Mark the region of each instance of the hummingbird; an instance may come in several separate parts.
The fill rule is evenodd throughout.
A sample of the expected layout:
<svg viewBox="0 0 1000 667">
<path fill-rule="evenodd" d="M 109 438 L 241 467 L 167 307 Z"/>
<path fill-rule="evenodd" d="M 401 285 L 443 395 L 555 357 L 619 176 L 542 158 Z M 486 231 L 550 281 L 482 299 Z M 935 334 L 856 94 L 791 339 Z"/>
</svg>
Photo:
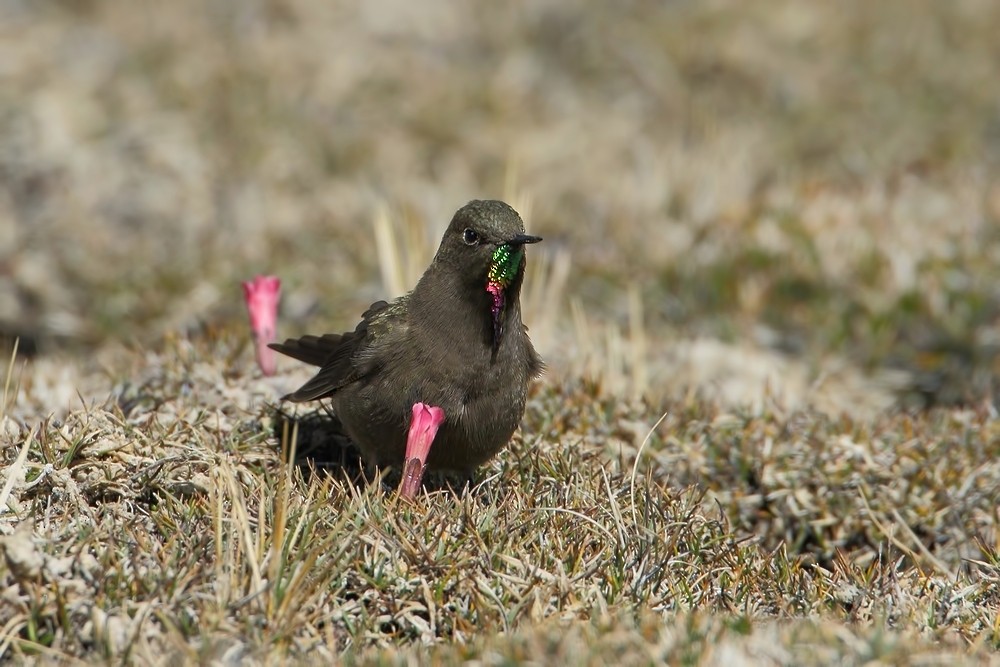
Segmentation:
<svg viewBox="0 0 1000 667">
<path fill-rule="evenodd" d="M 525 247 L 543 239 L 526 234 L 522 218 L 510 205 L 498 200 L 473 200 L 455 212 L 431 263 L 412 291 L 390 302 L 378 301 L 370 306 L 353 332 L 304 337 L 270 345 L 274 350 L 320 368 L 314 377 L 282 399 L 299 403 L 329 398 L 333 412 L 368 464 L 381 467 L 403 466 L 399 495 L 411 499 L 419 492 L 426 468 L 459 471 L 469 476 L 508 444 L 523 416 L 529 382 L 540 375 L 544 367 L 530 340 L 523 322 L 519 297 L 526 266 Z"/>
</svg>

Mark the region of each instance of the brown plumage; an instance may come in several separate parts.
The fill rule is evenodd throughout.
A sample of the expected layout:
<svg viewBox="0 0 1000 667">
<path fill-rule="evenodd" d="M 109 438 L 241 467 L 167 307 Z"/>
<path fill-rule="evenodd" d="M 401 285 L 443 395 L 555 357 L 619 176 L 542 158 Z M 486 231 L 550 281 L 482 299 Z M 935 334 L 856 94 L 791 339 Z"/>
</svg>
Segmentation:
<svg viewBox="0 0 1000 667">
<path fill-rule="evenodd" d="M 509 205 L 499 201 L 472 201 L 455 213 L 433 261 L 413 290 L 392 302 L 377 301 L 364 313 L 354 332 L 291 339 L 270 347 L 298 360 L 321 367 L 316 376 L 284 399 L 298 402 L 329 398 L 335 413 L 367 462 L 380 466 L 399 465 L 411 459 L 413 432 L 408 435 L 415 403 L 441 408 L 445 415 L 426 457 L 427 467 L 471 472 L 506 446 L 523 416 L 528 384 L 543 368 L 522 323 L 519 296 L 525 268 L 523 246 L 542 239 L 525 235 L 522 219 Z"/>
</svg>

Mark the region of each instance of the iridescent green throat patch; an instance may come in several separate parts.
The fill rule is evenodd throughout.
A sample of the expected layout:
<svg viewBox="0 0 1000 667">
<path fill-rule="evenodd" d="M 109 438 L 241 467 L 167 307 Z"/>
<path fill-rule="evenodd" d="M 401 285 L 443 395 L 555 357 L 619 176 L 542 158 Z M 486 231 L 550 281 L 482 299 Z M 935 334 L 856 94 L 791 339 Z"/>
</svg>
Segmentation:
<svg viewBox="0 0 1000 667">
<path fill-rule="evenodd" d="M 499 245 L 494 252 L 490 269 L 488 275 L 488 282 L 495 283 L 505 289 L 515 278 L 524 258 L 524 250 L 522 246 Z"/>
</svg>

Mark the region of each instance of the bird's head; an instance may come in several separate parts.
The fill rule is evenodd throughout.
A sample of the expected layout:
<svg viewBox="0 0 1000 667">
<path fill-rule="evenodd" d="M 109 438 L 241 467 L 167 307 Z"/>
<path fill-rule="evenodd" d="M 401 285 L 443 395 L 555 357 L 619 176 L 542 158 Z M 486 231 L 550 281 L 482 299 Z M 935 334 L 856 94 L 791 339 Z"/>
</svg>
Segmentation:
<svg viewBox="0 0 1000 667">
<path fill-rule="evenodd" d="M 474 200 L 457 211 L 445 233 L 434 261 L 440 268 L 458 273 L 465 282 L 478 285 L 482 289 L 507 290 L 519 282 L 525 265 L 524 245 L 542 241 L 540 237 L 525 234 L 523 221 L 514 209 L 502 201 L 490 200 Z"/>
<path fill-rule="evenodd" d="M 503 331 L 503 317 L 508 301 L 517 297 L 525 268 L 525 245 L 540 242 L 542 238 L 525 234 L 523 221 L 515 210 L 504 202 L 495 200 L 473 200 L 457 211 L 444 235 L 434 262 L 440 269 L 457 273 L 462 284 L 467 284 L 473 291 L 482 290 L 488 295 L 494 331 L 494 348 L 498 347 Z"/>
</svg>

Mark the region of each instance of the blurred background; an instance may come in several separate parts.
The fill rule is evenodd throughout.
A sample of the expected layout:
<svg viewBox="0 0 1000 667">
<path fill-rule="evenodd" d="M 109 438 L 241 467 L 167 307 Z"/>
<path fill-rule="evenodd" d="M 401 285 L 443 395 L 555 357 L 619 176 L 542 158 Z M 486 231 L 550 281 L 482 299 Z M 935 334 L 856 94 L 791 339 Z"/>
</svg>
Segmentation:
<svg viewBox="0 0 1000 667">
<path fill-rule="evenodd" d="M 0 337 L 21 340 L 23 410 L 47 413 L 89 391 L 106 394 L 119 362 L 172 336 L 247 336 L 239 281 L 270 272 L 285 282 L 280 336 L 352 328 L 368 303 L 412 287 L 454 210 L 472 198 L 507 198 L 546 242 L 531 249 L 525 318 L 555 377 L 587 377 L 608 392 L 652 400 L 693 391 L 736 404 L 774 400 L 859 415 L 890 407 L 990 400 L 998 365 L 1000 294 L 1000 4 L 989 0 L 846 0 L 836 3 L 730 0 L 597 3 L 544 0 L 498 3 L 300 0 L 49 1 L 0 0 Z M 253 364 L 248 345 L 238 363 Z"/>
</svg>

